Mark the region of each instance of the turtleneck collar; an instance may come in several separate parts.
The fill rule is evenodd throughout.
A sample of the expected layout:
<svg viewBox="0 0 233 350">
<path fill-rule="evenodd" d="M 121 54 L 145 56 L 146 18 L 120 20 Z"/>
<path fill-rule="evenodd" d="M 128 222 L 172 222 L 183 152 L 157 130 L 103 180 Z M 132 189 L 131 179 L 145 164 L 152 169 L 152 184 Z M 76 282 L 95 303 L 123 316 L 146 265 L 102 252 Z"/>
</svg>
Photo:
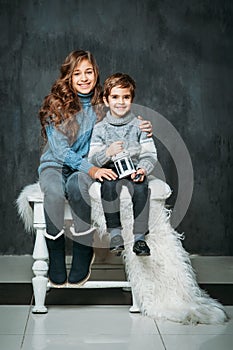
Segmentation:
<svg viewBox="0 0 233 350">
<path fill-rule="evenodd" d="M 92 90 L 90 93 L 86 94 L 78 93 L 78 95 L 80 99 L 80 101 L 83 107 L 87 107 L 91 105 L 91 99 L 94 93 Z"/>
<path fill-rule="evenodd" d="M 128 112 L 124 117 L 118 118 L 112 116 L 109 110 L 106 115 L 107 120 L 110 124 L 114 125 L 118 125 L 118 126 L 126 124 L 130 122 L 135 117 L 133 113 L 132 112 Z"/>
</svg>

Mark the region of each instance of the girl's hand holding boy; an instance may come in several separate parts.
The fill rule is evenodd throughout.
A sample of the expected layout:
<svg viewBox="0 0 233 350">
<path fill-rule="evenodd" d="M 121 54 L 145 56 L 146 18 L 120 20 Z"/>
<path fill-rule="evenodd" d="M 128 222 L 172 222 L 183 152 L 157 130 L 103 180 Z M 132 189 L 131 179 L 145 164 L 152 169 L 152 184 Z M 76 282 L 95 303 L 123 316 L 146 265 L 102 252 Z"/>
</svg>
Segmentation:
<svg viewBox="0 0 233 350">
<path fill-rule="evenodd" d="M 103 182 L 103 179 L 111 180 L 115 180 L 118 177 L 116 173 L 111 169 L 103 168 L 101 168 L 94 166 L 92 167 L 91 167 L 88 173 L 93 179 L 98 180 L 102 182 Z"/>
</svg>

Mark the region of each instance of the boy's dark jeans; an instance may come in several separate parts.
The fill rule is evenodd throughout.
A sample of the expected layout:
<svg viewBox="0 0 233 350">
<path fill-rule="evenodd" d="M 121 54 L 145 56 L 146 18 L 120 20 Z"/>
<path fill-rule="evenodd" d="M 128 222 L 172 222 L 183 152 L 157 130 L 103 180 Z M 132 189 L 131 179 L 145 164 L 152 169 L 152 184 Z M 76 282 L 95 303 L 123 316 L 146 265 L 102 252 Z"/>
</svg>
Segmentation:
<svg viewBox="0 0 233 350">
<path fill-rule="evenodd" d="M 108 181 L 110 180 L 104 180 L 101 184 L 101 195 L 102 203 L 106 220 L 107 227 L 108 229 L 115 228 L 121 228 L 120 213 L 120 193 L 123 185 L 127 186 L 132 199 L 134 220 L 133 231 L 134 234 L 144 234 L 148 233 L 149 206 L 150 190 L 148 187 L 148 182 L 146 177 L 143 182 L 133 182 L 130 177 Z"/>
</svg>

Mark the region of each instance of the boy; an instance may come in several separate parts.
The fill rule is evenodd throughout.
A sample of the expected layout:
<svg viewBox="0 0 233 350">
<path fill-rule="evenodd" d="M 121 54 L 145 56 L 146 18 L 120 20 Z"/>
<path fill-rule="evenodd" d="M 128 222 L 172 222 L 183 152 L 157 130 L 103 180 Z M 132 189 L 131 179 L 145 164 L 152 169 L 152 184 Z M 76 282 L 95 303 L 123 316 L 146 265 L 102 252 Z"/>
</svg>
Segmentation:
<svg viewBox="0 0 233 350">
<path fill-rule="evenodd" d="M 136 255 L 141 256 L 150 256 L 150 250 L 145 240 L 145 236 L 148 232 L 149 202 L 150 192 L 146 175 L 152 172 L 157 161 L 157 152 L 152 138 L 148 138 L 146 133 L 141 131 L 139 127 L 140 122 L 131 111 L 131 105 L 133 101 L 135 93 L 135 82 L 129 75 L 121 73 L 116 73 L 107 78 L 104 84 L 103 100 L 105 104 L 109 109 L 105 117 L 102 121 L 95 125 L 92 136 L 89 155 L 89 161 L 97 166 L 113 169 L 117 174 L 112 158 L 125 149 L 130 155 L 136 171 L 124 179 L 109 180 L 105 179 L 101 181 L 101 198 L 106 221 L 107 229 L 110 234 L 110 251 L 118 253 L 124 249 L 124 242 L 121 233 L 122 228 L 120 218 L 120 192 L 123 184 L 127 186 L 133 202 L 134 223 L 133 227 L 134 241 L 133 250 Z"/>
</svg>

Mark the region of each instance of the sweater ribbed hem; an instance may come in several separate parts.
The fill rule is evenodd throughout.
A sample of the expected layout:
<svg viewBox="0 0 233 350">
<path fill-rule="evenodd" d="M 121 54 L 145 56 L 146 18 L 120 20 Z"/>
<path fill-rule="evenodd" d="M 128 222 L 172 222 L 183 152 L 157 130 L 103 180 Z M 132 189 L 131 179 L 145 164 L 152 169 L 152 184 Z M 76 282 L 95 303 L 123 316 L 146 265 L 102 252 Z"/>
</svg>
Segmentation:
<svg viewBox="0 0 233 350">
<path fill-rule="evenodd" d="M 106 150 L 104 150 L 97 155 L 96 156 L 96 162 L 99 164 L 97 165 L 101 167 L 105 164 L 111 160 L 111 157 L 107 157 L 106 154 Z"/>
<path fill-rule="evenodd" d="M 40 175 L 43 170 L 50 167 L 54 168 L 59 169 L 62 171 L 62 167 L 55 162 L 47 162 L 45 163 L 41 163 L 41 164 L 38 169 L 38 175 Z M 90 168 L 94 166 L 91 162 L 90 164 L 86 159 L 83 159 L 80 165 L 77 169 L 72 169 L 74 170 L 78 170 L 88 174 Z"/>
<path fill-rule="evenodd" d="M 148 175 L 152 172 L 154 168 L 154 164 L 151 163 L 151 162 L 144 160 L 142 160 L 138 163 L 137 168 L 137 169 L 142 168 L 146 170 L 146 175 Z"/>
</svg>

